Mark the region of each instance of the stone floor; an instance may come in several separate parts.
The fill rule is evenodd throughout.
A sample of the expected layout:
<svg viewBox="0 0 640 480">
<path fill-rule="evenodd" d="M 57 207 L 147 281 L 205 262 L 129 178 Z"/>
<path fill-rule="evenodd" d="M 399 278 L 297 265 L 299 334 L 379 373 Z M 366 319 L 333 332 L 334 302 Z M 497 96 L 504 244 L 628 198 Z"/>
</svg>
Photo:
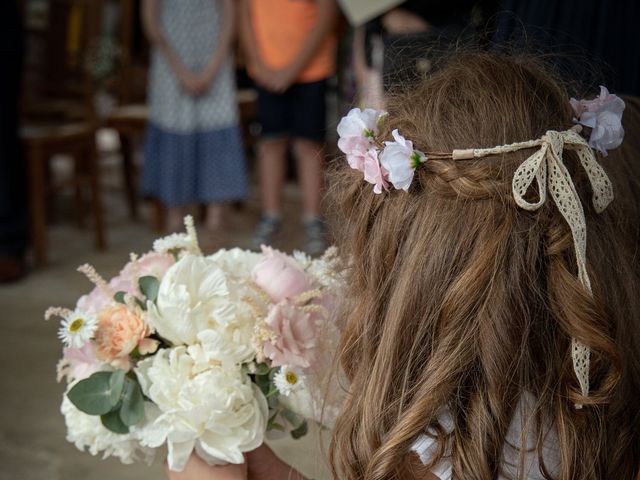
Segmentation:
<svg viewBox="0 0 640 480">
<path fill-rule="evenodd" d="M 0 480 L 76 480 L 93 479 L 100 480 L 164 478 L 159 461 L 150 468 L 144 465 L 124 466 L 114 459 L 102 460 L 80 452 L 65 440 L 65 427 L 59 408 L 63 387 L 55 382 L 55 366 L 61 353 L 61 346 L 56 336 L 57 323 L 43 321 L 43 311 L 51 305 L 72 306 L 78 297 L 90 289 L 90 285 L 74 268 L 87 261 L 106 277 L 113 276 L 126 261 L 130 252 L 143 252 L 149 249 L 156 235 L 150 230 L 147 211 L 143 211 L 142 220 L 134 222 L 127 218 L 123 195 L 116 182 L 110 184 L 107 177 L 105 198 L 108 227 L 108 251 L 102 252 L 93 251 L 90 231 L 78 229 L 74 224 L 72 215 L 59 215 L 50 231 L 50 261 L 47 267 L 33 271 L 20 283 L 0 287 L 0 337 L 2 344 L 0 351 Z M 272 445 L 280 455 L 314 478 L 327 478 L 317 432 L 298 442 L 288 440 L 276 442 Z M 254 197 L 242 209 L 230 212 L 224 233 L 216 239 L 202 239 L 207 246 L 247 246 L 250 233 L 258 211 L 258 201 Z M 285 230 L 281 247 L 286 250 L 299 247 L 302 239 L 299 224 L 300 213 L 297 190 L 288 186 L 285 196 L 285 214 L 291 221 Z"/>
</svg>

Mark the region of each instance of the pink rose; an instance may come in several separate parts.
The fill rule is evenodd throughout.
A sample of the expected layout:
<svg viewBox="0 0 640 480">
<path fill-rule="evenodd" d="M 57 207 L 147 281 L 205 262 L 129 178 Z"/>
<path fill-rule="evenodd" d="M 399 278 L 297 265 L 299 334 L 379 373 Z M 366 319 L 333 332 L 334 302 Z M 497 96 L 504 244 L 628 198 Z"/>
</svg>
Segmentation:
<svg viewBox="0 0 640 480">
<path fill-rule="evenodd" d="M 364 180 L 374 185 L 374 192 L 379 195 L 384 187 L 386 190 L 388 186 L 387 180 L 388 176 L 388 171 L 383 167 L 381 165 L 378 158 L 378 151 L 374 148 L 370 148 L 366 153 L 364 159 Z"/>
<path fill-rule="evenodd" d="M 175 263 L 172 255 L 165 253 L 149 252 L 134 261 L 127 263 L 118 275 L 109 282 L 109 286 L 116 292 L 120 291 L 139 296 L 141 295 L 138 284 L 139 278 L 145 276 L 153 276 L 160 280 L 171 266 Z"/>
<path fill-rule="evenodd" d="M 96 349 L 92 342 L 88 342 L 79 348 L 63 348 L 63 357 L 58 365 L 58 380 L 65 376 L 69 382 L 75 380 L 81 380 L 87 378 L 100 369 L 100 363 L 96 355 Z"/>
<path fill-rule="evenodd" d="M 110 304 L 114 300 L 101 288 L 96 287 L 89 293 L 79 298 L 76 305 L 76 310 L 82 311 L 88 314 L 96 314 Z"/>
<path fill-rule="evenodd" d="M 98 314 L 98 328 L 95 334 L 95 340 L 98 358 L 120 368 L 128 369 L 130 365 L 128 356 L 137 346 L 141 354 L 153 353 L 158 345 L 158 341 L 147 338 L 152 332 L 143 319 L 124 305 L 118 304 L 105 309 Z"/>
<path fill-rule="evenodd" d="M 313 289 L 314 287 L 311 277 L 305 273 L 301 267 L 290 257 L 277 250 L 262 245 L 262 260 L 256 265 L 252 271 L 252 280 L 262 289 L 266 292 L 275 304 L 283 300 L 292 298 L 302 293 Z"/>
<path fill-rule="evenodd" d="M 109 281 L 109 286 L 115 293 L 121 291 L 138 296 L 142 296 L 138 285 L 138 279 L 143 276 L 154 276 L 160 280 L 169 268 L 175 263 L 173 258 L 170 254 L 151 252 L 142 256 L 135 261 L 127 263 L 118 275 Z M 114 301 L 113 297 L 107 294 L 103 288 L 95 287 L 90 293 L 79 298 L 75 308 L 89 314 L 97 314 Z"/>
<path fill-rule="evenodd" d="M 572 98 L 570 102 L 576 114 L 578 123 L 592 129 L 588 143 L 593 148 L 600 151 L 606 156 L 608 150 L 618 147 L 622 142 L 624 135 L 624 130 L 621 122 L 622 114 L 625 108 L 625 102 L 615 94 L 610 94 L 605 86 L 601 86 L 601 91 L 599 96 L 592 100 L 577 100 Z"/>
<path fill-rule="evenodd" d="M 273 367 L 286 365 L 292 367 L 309 368 L 313 363 L 316 355 L 315 348 L 317 344 L 317 337 L 315 319 L 315 315 L 292 303 L 285 300 L 272 307 L 266 320 L 269 329 L 276 334 L 275 340 L 266 342 L 263 346 L 263 352 L 266 357 L 271 359 Z"/>
</svg>

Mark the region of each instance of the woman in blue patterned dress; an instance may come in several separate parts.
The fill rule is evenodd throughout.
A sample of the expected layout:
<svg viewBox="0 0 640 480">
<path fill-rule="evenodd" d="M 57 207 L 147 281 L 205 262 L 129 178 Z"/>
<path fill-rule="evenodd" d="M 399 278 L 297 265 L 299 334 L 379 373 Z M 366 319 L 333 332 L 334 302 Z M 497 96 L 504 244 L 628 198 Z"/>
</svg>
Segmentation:
<svg viewBox="0 0 640 480">
<path fill-rule="evenodd" d="M 142 180 L 142 193 L 161 201 L 168 209 L 168 227 L 172 230 L 180 227 L 184 206 L 196 203 L 207 205 L 206 227 L 212 231 L 220 226 L 224 203 L 244 199 L 247 193 L 247 185 L 243 145 L 239 126 L 231 48 L 234 24 L 234 0 L 143 0 L 143 20 L 146 33 L 153 48 L 149 82 L 149 95 L 150 115 L 145 145 L 145 158 Z"/>
</svg>

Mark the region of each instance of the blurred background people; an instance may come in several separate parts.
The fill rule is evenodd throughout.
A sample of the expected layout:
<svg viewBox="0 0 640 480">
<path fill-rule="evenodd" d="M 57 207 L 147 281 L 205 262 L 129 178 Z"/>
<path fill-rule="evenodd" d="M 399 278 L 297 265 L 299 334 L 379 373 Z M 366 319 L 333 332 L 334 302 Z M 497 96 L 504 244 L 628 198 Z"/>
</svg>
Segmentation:
<svg viewBox="0 0 640 480">
<path fill-rule="evenodd" d="M 180 230 L 185 206 L 196 203 L 207 204 L 205 226 L 208 231 L 216 231 L 221 226 L 224 203 L 245 199 L 247 192 L 244 151 L 239 124 L 236 100 L 233 56 L 231 50 L 234 27 L 235 2 L 231 0 L 191 0 L 187 1 L 157 0 L 143 0 L 143 21 L 148 38 L 153 48 L 149 80 L 148 100 L 150 112 L 145 148 L 145 158 L 142 181 L 142 193 L 159 200 L 168 207 L 167 226 L 170 231 Z"/>
<path fill-rule="evenodd" d="M 0 76 L 0 283 L 17 280 L 25 274 L 25 256 L 27 248 L 27 224 L 26 179 L 18 135 L 18 102 L 20 88 L 23 44 L 22 25 L 17 2 L 12 0 L 0 3 L 0 49 L 4 72 Z"/>
<path fill-rule="evenodd" d="M 285 178 L 287 154 L 289 145 L 297 162 L 299 181 L 302 188 L 303 217 L 306 239 L 305 251 L 312 254 L 321 252 L 325 247 L 325 231 L 320 210 L 323 163 L 322 154 L 326 123 L 326 80 L 335 73 L 336 39 L 335 29 L 337 9 L 333 0 L 242 0 L 241 33 L 246 54 L 248 70 L 258 88 L 257 113 L 261 129 L 261 138 L 258 148 L 258 163 L 262 213 L 253 238 L 254 247 L 272 243 L 275 234 L 280 230 L 282 222 L 281 194 Z"/>
</svg>

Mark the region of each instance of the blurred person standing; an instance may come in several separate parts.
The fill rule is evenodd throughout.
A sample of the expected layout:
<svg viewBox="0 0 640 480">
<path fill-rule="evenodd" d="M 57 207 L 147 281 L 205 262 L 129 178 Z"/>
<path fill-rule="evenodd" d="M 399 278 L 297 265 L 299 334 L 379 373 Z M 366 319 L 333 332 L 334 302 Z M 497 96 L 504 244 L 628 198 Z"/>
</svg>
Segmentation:
<svg viewBox="0 0 640 480">
<path fill-rule="evenodd" d="M 20 89 L 23 51 L 23 30 L 17 2 L 13 0 L 0 2 L 0 49 L 5 69 L 0 77 L 0 283 L 18 280 L 26 273 L 25 256 L 27 248 L 27 218 L 26 179 L 18 134 L 18 101 Z"/>
<path fill-rule="evenodd" d="M 285 178 L 287 151 L 290 142 L 296 162 L 303 195 L 303 220 L 306 236 L 305 250 L 311 254 L 319 253 L 325 249 L 325 228 L 320 213 L 323 165 L 322 153 L 326 126 L 326 80 L 335 73 L 336 41 L 335 29 L 337 10 L 334 0 L 241 0 L 241 34 L 247 57 L 248 70 L 258 87 L 258 119 L 262 129 L 258 151 L 262 212 L 253 240 L 254 247 L 271 243 L 282 225 L 281 194 Z"/>
<path fill-rule="evenodd" d="M 181 227 L 185 206 L 196 203 L 207 204 L 206 229 L 211 232 L 218 229 L 222 221 L 224 203 L 244 199 L 247 194 L 246 168 L 236 100 L 234 69 L 231 47 L 234 34 L 235 1 L 231 0 L 144 0 L 142 6 L 145 31 L 153 48 L 149 85 L 150 119 L 146 139 L 142 186 L 143 194 L 159 199 L 168 209 L 168 228 L 173 232 Z"/>
</svg>

